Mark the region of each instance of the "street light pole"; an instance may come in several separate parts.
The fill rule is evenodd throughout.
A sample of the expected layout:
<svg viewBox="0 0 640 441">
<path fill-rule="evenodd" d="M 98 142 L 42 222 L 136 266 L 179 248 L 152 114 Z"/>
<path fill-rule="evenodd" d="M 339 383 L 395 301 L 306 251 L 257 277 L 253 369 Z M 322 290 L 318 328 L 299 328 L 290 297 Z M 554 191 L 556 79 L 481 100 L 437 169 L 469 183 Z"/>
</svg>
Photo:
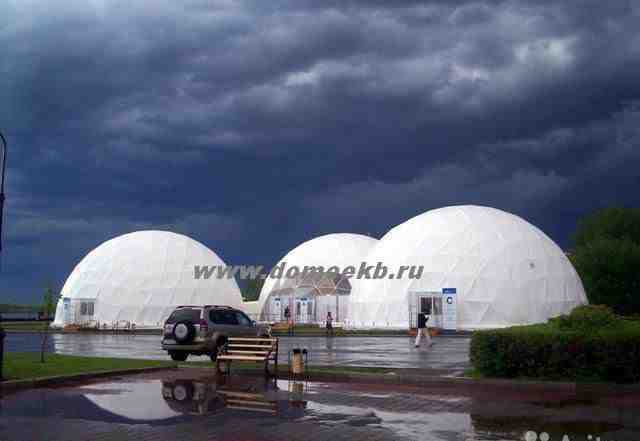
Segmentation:
<svg viewBox="0 0 640 441">
<path fill-rule="evenodd" d="M 0 140 L 2 144 L 2 167 L 0 171 L 0 260 L 2 256 L 2 238 L 3 214 L 5 195 L 4 190 L 6 169 L 7 147 L 6 140 L 0 131 Z M 0 381 L 3 381 L 3 361 L 5 332 L 1 323 L 1 315 L 0 318 Z"/>
<path fill-rule="evenodd" d="M 3 211 L 5 196 L 4 190 L 5 182 L 6 167 L 7 157 L 7 144 L 5 138 L 0 131 L 0 141 L 2 141 L 2 168 L 0 171 L 0 234 L 0 254 L 2 251 L 2 239 Z"/>
<path fill-rule="evenodd" d="M 0 254 L 2 251 L 2 240 L 3 212 L 5 196 L 4 190 L 5 182 L 6 167 L 7 157 L 7 146 L 6 139 L 0 131 L 0 141 L 2 141 L 2 168 L 0 171 Z"/>
</svg>

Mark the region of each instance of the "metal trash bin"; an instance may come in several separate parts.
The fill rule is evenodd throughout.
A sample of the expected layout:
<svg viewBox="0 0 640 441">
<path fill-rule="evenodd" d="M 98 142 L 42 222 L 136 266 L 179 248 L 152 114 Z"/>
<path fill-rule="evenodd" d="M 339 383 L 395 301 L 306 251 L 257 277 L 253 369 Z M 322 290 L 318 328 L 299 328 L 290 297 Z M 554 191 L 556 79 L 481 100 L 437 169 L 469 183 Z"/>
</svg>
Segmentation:
<svg viewBox="0 0 640 441">
<path fill-rule="evenodd" d="M 304 374 L 305 368 L 306 363 L 307 365 L 308 353 L 307 349 L 293 348 L 290 353 L 290 373 L 296 375 L 300 375 Z"/>
</svg>

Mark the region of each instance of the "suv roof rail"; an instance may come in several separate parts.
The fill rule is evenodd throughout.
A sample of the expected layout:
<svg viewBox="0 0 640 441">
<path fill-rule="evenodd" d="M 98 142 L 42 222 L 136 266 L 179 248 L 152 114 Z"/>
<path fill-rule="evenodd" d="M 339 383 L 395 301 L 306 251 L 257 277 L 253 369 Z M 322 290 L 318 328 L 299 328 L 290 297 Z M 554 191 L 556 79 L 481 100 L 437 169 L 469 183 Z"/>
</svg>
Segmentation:
<svg viewBox="0 0 640 441">
<path fill-rule="evenodd" d="M 237 309 L 233 307 L 226 305 L 180 305 L 175 307 L 176 309 L 183 308 L 209 308 L 228 309 Z"/>
</svg>

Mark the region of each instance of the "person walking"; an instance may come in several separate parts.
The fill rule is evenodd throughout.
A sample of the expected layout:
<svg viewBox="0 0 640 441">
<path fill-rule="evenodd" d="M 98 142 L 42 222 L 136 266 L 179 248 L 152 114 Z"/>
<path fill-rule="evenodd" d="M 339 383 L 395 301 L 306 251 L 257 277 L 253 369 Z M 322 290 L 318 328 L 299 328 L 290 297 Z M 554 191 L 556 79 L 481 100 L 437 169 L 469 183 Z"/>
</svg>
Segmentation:
<svg viewBox="0 0 640 441">
<path fill-rule="evenodd" d="M 418 313 L 418 326 L 416 338 L 415 343 L 416 348 L 420 346 L 422 337 L 424 337 L 427 343 L 427 347 L 431 347 L 433 344 L 427 324 L 429 317 L 426 313 Z"/>
<path fill-rule="evenodd" d="M 293 331 L 292 322 L 290 319 L 291 315 L 289 306 L 286 306 L 284 312 L 285 319 L 287 323 L 288 329 L 288 335 L 293 335 Z"/>
<path fill-rule="evenodd" d="M 329 335 L 333 336 L 333 319 L 332 315 L 330 311 L 327 312 L 326 323 L 326 336 L 330 336 Z"/>
</svg>

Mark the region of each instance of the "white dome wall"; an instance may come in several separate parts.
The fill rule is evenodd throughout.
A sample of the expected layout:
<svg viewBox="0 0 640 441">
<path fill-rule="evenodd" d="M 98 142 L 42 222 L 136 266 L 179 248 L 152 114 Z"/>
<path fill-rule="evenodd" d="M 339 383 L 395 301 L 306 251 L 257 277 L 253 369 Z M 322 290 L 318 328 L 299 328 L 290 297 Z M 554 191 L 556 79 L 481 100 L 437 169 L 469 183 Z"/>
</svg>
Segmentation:
<svg viewBox="0 0 640 441">
<path fill-rule="evenodd" d="M 347 266 L 356 266 L 356 271 L 376 244 L 377 240 L 366 235 L 343 233 L 336 233 L 317 237 L 299 245 L 284 256 L 276 265 L 280 265 L 286 261 L 285 274 L 288 267 L 297 266 L 302 271 L 305 266 L 323 266 L 325 270 L 332 266 L 338 266 L 342 271 Z M 258 311 L 262 313 L 270 293 L 285 286 L 288 280 L 283 274 L 283 278 L 267 278 L 261 290 L 258 302 Z M 354 277 L 350 281 L 353 290 Z"/>
<path fill-rule="evenodd" d="M 574 307 L 587 302 L 582 284 L 575 270 L 561 249 L 540 230 L 517 216 L 493 208 L 476 206 L 454 206 L 429 211 L 413 218 L 389 231 L 378 243 L 367 258 L 369 265 L 384 262 L 392 272 L 402 265 L 424 265 L 424 271 L 420 279 L 362 280 L 351 296 L 351 327 L 394 327 L 407 328 L 409 324 L 409 291 L 426 291 L 441 292 L 443 288 L 456 288 L 458 299 L 458 328 L 463 329 L 475 329 L 544 322 L 549 318 L 569 311 Z"/>
<path fill-rule="evenodd" d="M 219 279 L 215 277 L 195 280 L 193 268 L 197 265 L 226 265 L 215 253 L 200 243 L 186 236 L 164 231 L 141 231 L 119 236 L 104 243 L 92 251 L 76 266 L 63 287 L 61 296 L 73 299 L 86 299 L 95 298 L 94 320 L 109 324 L 119 320 L 130 321 L 140 327 L 148 326 L 157 327 L 167 318 L 175 306 L 190 304 L 198 305 L 219 304 L 242 307 L 242 298 L 235 279 Z M 58 304 L 53 325 L 61 325 L 63 320 L 62 298 Z"/>
</svg>

